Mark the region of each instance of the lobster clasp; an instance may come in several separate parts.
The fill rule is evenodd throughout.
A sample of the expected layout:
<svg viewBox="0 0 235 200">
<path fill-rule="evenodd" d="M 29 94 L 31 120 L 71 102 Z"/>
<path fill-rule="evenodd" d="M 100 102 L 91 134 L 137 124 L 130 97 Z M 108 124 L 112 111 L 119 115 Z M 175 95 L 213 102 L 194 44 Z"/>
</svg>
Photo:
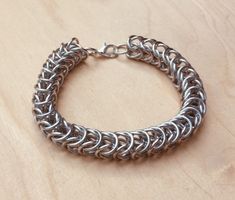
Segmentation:
<svg viewBox="0 0 235 200">
<path fill-rule="evenodd" d="M 112 44 L 103 43 L 105 44 L 99 49 L 98 48 L 98 53 L 103 56 L 109 58 L 114 58 L 118 56 L 118 49 L 116 45 Z"/>
<path fill-rule="evenodd" d="M 100 56 L 108 58 L 115 58 L 120 55 L 125 54 L 128 52 L 128 48 L 126 44 L 119 45 L 109 44 L 104 43 L 104 44 L 100 49 L 90 48 L 85 49 L 88 53 L 89 55 Z"/>
</svg>

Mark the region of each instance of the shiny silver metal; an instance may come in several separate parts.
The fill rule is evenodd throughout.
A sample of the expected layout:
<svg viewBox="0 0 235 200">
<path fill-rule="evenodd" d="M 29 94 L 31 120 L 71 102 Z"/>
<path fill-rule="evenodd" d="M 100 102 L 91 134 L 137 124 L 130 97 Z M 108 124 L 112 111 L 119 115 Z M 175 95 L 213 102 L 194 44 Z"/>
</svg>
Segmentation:
<svg viewBox="0 0 235 200">
<path fill-rule="evenodd" d="M 50 55 L 44 64 L 35 87 L 35 92 L 33 96 L 33 112 L 37 123 L 41 130 L 49 139 L 65 148 L 71 152 L 78 154 L 95 156 L 99 158 L 118 159 L 134 159 L 145 156 L 157 154 L 169 149 L 179 143 L 190 137 L 197 129 L 201 124 L 206 111 L 206 97 L 202 82 L 199 76 L 187 60 L 179 53 L 162 42 L 134 35 L 129 37 L 127 43 L 122 45 L 105 44 L 102 48 L 98 50 L 94 48 L 83 48 L 75 37 L 68 43 L 63 44 Z M 81 62 L 87 59 L 90 55 L 110 58 L 114 58 L 122 54 L 126 55 L 129 58 L 144 62 L 154 66 L 165 73 L 172 81 L 177 89 L 182 95 L 182 104 L 181 109 L 175 117 L 168 121 L 158 125 L 134 131 L 125 131 L 107 132 L 89 128 L 67 122 L 56 109 L 57 95 L 66 77 L 71 70 Z"/>
<path fill-rule="evenodd" d="M 99 56 L 101 56 L 109 58 L 115 58 L 120 55 L 125 54 L 127 54 L 128 50 L 128 48 L 126 44 L 116 45 L 112 44 L 108 44 L 104 43 L 104 45 L 99 49 L 92 48 L 88 48 L 84 49 L 88 52 L 88 55 Z"/>
</svg>

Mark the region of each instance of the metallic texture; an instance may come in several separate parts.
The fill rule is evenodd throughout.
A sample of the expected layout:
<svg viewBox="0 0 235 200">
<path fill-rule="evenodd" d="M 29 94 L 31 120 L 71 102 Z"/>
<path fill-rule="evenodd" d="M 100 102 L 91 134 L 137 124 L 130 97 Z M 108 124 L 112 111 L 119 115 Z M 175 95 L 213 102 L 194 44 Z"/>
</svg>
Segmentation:
<svg viewBox="0 0 235 200">
<path fill-rule="evenodd" d="M 200 125 L 206 112 L 206 97 L 202 82 L 197 73 L 185 58 L 180 55 L 177 51 L 169 47 L 162 42 L 134 35 L 129 37 L 127 44 L 119 45 L 118 46 L 109 44 L 98 50 L 94 48 L 83 48 L 75 38 L 69 43 L 63 44 L 50 55 L 44 65 L 37 82 L 33 99 L 33 112 L 37 123 L 41 130 L 49 139 L 65 148 L 71 152 L 78 154 L 94 156 L 100 158 L 119 159 L 123 160 L 128 159 L 134 159 L 148 155 L 154 155 L 169 149 L 191 136 Z M 76 66 L 90 56 L 100 56 L 112 58 L 124 53 L 129 58 L 144 62 L 154 66 L 165 73 L 172 81 L 182 97 L 182 105 L 178 114 L 170 120 L 159 125 L 134 131 L 129 131 L 107 132 L 89 128 L 67 122 L 56 109 L 57 96 L 60 88 L 69 72 Z"/>
</svg>

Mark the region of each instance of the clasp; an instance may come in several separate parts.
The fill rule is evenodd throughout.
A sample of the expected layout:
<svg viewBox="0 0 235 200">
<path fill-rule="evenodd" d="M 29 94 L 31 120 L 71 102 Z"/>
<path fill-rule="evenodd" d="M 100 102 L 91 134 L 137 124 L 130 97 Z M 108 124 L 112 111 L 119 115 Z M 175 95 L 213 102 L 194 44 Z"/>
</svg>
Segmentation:
<svg viewBox="0 0 235 200">
<path fill-rule="evenodd" d="M 100 49 L 90 48 L 85 49 L 88 53 L 89 55 L 96 56 L 96 55 L 101 56 L 108 58 L 114 58 L 120 55 L 125 54 L 128 52 L 128 48 L 126 44 L 116 45 L 112 44 L 108 44 L 104 43 L 104 44 Z"/>
</svg>

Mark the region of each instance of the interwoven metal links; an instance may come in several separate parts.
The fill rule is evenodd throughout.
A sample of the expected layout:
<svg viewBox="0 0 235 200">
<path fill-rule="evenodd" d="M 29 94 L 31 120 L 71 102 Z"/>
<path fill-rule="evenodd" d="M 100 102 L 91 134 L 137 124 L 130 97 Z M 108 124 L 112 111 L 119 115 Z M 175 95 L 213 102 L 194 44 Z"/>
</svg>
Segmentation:
<svg viewBox="0 0 235 200">
<path fill-rule="evenodd" d="M 161 42 L 139 36 L 130 36 L 126 44 L 117 46 L 122 48 L 122 52 L 120 53 L 116 47 L 111 54 L 91 48 L 87 49 L 81 47 L 77 39 L 72 39 L 70 43 L 63 44 L 49 56 L 39 76 L 38 81 L 35 87 L 36 91 L 33 97 L 33 102 L 34 106 L 33 111 L 36 120 L 41 130 L 49 139 L 65 148 L 71 152 L 84 155 L 89 155 L 101 158 L 128 159 L 133 159 L 148 155 L 153 155 L 159 153 L 172 147 L 191 136 L 200 125 L 205 114 L 206 110 L 206 97 L 202 82 L 197 73 L 185 58 L 181 56 L 178 52 Z M 71 70 L 90 55 L 96 55 L 110 57 L 114 57 L 119 54 L 126 54 L 128 58 L 135 59 L 155 66 L 166 74 L 172 81 L 182 96 L 182 104 L 180 112 L 171 120 L 155 126 L 135 131 L 111 132 L 107 132 L 89 128 L 67 122 L 56 109 L 57 96 L 60 88 L 63 83 L 65 78 Z"/>
</svg>

